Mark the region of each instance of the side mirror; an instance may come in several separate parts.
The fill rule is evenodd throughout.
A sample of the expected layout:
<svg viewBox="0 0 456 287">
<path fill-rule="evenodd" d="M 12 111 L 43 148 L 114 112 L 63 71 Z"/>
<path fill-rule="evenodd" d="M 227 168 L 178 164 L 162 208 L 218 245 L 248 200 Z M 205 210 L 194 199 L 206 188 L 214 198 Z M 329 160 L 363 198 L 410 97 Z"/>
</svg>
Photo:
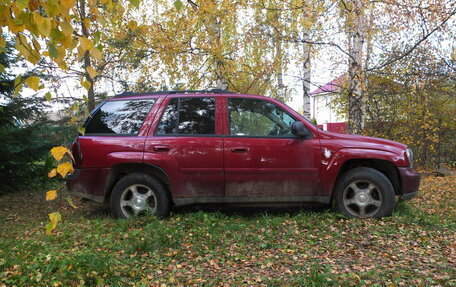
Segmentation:
<svg viewBox="0 0 456 287">
<path fill-rule="evenodd" d="M 291 131 L 293 134 L 294 135 L 300 137 L 308 137 L 310 134 L 309 130 L 306 127 L 303 123 L 299 121 L 295 121 L 292 125 L 291 127 Z"/>
</svg>

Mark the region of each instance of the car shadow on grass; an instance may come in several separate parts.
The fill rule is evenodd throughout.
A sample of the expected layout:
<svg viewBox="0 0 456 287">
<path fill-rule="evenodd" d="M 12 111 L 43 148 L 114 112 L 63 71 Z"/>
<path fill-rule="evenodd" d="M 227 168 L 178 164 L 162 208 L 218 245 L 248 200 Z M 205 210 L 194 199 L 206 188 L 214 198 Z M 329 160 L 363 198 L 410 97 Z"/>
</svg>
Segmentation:
<svg viewBox="0 0 456 287">
<path fill-rule="evenodd" d="M 265 215 L 275 215 L 279 216 L 284 215 L 296 215 L 303 212 L 306 213 L 322 213 L 330 209 L 330 205 L 316 204 L 309 205 L 295 206 L 290 206 L 286 207 L 282 206 L 235 206 L 197 205 L 172 208 L 172 215 L 182 215 L 200 212 L 215 213 L 219 213 L 230 216 L 255 217 Z"/>
<path fill-rule="evenodd" d="M 220 213 L 226 216 L 232 216 L 253 217 L 265 215 L 274 215 L 278 216 L 285 215 L 296 215 L 300 213 L 322 213 L 330 210 L 330 206 L 321 204 L 307 204 L 309 205 L 295 206 L 234 206 L 212 205 L 195 205 L 179 207 L 172 207 L 170 217 L 196 213 L 200 212 L 213 213 Z M 113 217 L 108 204 L 102 204 L 85 200 L 81 200 L 80 205 L 82 207 L 79 212 L 81 212 L 83 216 L 89 219 Z"/>
</svg>

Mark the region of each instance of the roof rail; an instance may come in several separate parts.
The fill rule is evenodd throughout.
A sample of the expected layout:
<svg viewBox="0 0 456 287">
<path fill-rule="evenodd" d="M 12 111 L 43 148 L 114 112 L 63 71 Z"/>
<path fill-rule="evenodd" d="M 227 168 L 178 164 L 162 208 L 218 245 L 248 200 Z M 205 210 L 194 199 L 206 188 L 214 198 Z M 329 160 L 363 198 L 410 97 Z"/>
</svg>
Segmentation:
<svg viewBox="0 0 456 287">
<path fill-rule="evenodd" d="M 184 94 L 201 93 L 205 93 L 226 94 L 234 94 L 236 93 L 227 90 L 217 89 L 212 89 L 208 90 L 184 90 L 178 91 L 180 90 L 166 91 L 161 91 L 143 92 L 139 93 L 125 92 L 121 94 L 115 95 L 114 97 L 138 96 L 143 95 L 153 95 L 174 94 Z"/>
</svg>

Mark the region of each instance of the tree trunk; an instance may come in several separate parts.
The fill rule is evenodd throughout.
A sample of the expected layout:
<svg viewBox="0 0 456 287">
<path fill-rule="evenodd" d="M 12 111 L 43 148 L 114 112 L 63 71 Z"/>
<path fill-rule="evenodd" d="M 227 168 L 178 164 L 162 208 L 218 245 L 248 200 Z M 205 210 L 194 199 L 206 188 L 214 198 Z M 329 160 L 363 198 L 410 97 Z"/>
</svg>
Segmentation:
<svg viewBox="0 0 456 287">
<path fill-rule="evenodd" d="M 306 118 L 310 119 L 311 114 L 310 111 L 310 91 L 311 69 L 311 63 L 310 46 L 309 41 L 310 43 L 310 34 L 308 29 L 304 29 L 303 34 L 303 72 L 302 76 L 303 92 L 303 114 Z"/>
<path fill-rule="evenodd" d="M 348 87 L 349 121 L 349 133 L 361 134 L 364 127 L 364 110 L 365 100 L 363 96 L 363 84 L 364 80 L 363 69 L 363 48 L 364 44 L 362 0 L 354 0 L 354 9 L 350 12 L 351 16 L 351 24 L 349 28 L 350 32 L 349 33 L 349 83 Z"/>
<path fill-rule="evenodd" d="M 283 59 L 282 42 L 281 35 L 277 34 L 275 38 L 275 58 L 278 63 L 277 74 L 277 80 L 278 96 L 281 101 L 285 100 L 285 88 L 286 88 L 283 81 Z"/>
<path fill-rule="evenodd" d="M 88 111 L 91 112 L 95 107 L 94 81 L 94 79 L 92 79 L 87 71 L 87 67 L 91 67 L 91 61 L 89 53 L 89 51 L 86 51 L 83 58 L 83 67 L 85 71 L 85 76 L 86 80 L 90 83 L 90 87 L 88 90 L 87 103 Z M 85 8 L 86 4 L 85 0 L 79 0 L 79 6 L 80 12 L 82 33 L 84 37 L 89 38 L 90 35 L 84 23 L 86 16 Z"/>
<path fill-rule="evenodd" d="M 209 25 L 213 26 L 211 30 L 212 34 L 213 42 L 218 51 L 215 55 L 216 59 L 216 73 L 217 77 L 216 88 L 223 90 L 226 90 L 228 86 L 228 82 L 226 78 L 225 68 L 223 59 L 223 55 L 221 53 L 222 49 L 221 48 L 221 29 L 219 21 L 217 19 L 213 19 L 213 22 Z"/>
<path fill-rule="evenodd" d="M 368 22 L 369 22 L 364 34 L 365 36 L 366 55 L 365 56 L 363 71 L 363 86 L 364 108 L 364 116 L 366 119 L 367 115 L 371 115 L 369 104 L 365 103 L 369 103 L 370 95 L 368 87 L 369 87 L 369 83 L 368 70 L 369 70 L 372 53 L 373 48 L 372 37 L 373 32 L 371 28 L 374 24 L 374 4 L 375 3 L 371 2 L 369 7 L 370 11 Z M 373 120 L 373 116 L 369 116 L 369 120 Z"/>
</svg>

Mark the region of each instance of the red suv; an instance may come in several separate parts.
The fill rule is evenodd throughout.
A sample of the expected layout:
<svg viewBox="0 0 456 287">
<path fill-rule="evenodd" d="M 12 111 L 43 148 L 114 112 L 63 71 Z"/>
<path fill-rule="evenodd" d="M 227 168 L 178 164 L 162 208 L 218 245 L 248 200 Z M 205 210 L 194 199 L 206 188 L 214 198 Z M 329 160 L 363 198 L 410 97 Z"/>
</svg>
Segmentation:
<svg viewBox="0 0 456 287">
<path fill-rule="evenodd" d="M 118 95 L 103 102 L 93 111 L 85 123 L 85 134 L 78 137 L 71 147 L 75 160 L 75 173 L 68 178 L 68 187 L 73 194 L 99 202 L 109 202 L 115 217 L 126 218 L 148 212 L 161 216 L 168 216 L 171 207 L 195 204 L 271 204 L 332 203 L 337 211 L 348 217 L 371 217 L 378 218 L 391 215 L 396 201 L 396 196 L 403 200 L 413 198 L 418 190 L 420 177 L 412 168 L 412 153 L 404 144 L 382 139 L 328 132 L 318 129 L 302 116 L 281 102 L 264 96 L 237 94 L 219 90 L 206 91 L 176 91 Z"/>
</svg>

